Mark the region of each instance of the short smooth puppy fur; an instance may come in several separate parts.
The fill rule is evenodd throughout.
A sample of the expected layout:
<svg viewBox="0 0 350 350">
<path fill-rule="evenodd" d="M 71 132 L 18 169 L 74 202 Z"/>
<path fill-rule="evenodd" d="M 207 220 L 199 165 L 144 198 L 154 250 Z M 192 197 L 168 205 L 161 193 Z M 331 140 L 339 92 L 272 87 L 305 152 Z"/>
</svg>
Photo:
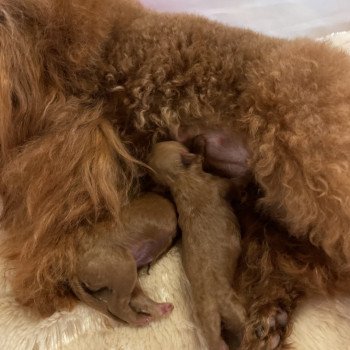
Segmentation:
<svg viewBox="0 0 350 350">
<path fill-rule="evenodd" d="M 76 278 L 71 282 L 72 288 L 79 299 L 101 312 L 109 316 L 116 317 L 128 323 L 141 326 L 147 324 L 151 321 L 167 315 L 172 311 L 173 305 L 169 303 L 156 303 L 144 293 L 138 281 L 137 269 L 153 262 L 169 248 L 176 234 L 177 224 L 176 212 L 174 206 L 169 200 L 154 193 L 147 193 L 135 199 L 123 209 L 121 215 L 124 229 L 117 231 L 107 226 L 102 224 L 89 235 L 85 235 L 81 238 Z"/>
<path fill-rule="evenodd" d="M 221 326 L 239 335 L 245 318 L 245 311 L 232 287 L 232 283 L 238 258 L 241 252 L 239 227 L 235 216 L 229 204 L 225 198 L 230 188 L 230 182 L 202 171 L 202 158 L 189 152 L 186 147 L 176 141 L 169 141 L 156 144 L 151 151 L 148 163 L 154 171 L 153 178 L 161 184 L 168 186 L 176 204 L 179 217 L 179 225 L 182 231 L 183 265 L 191 286 L 199 320 L 210 349 L 224 349 L 228 348 L 221 335 Z"/>
</svg>

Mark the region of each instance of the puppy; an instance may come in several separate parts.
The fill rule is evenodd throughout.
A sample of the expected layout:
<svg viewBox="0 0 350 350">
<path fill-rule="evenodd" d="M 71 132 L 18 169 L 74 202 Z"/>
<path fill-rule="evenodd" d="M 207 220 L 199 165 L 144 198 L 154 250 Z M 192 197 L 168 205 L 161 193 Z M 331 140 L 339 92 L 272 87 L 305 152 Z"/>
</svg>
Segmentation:
<svg viewBox="0 0 350 350">
<path fill-rule="evenodd" d="M 221 335 L 221 325 L 239 335 L 245 316 L 245 311 L 232 287 L 232 282 L 238 258 L 241 250 L 239 228 L 236 218 L 229 204 L 225 199 L 230 187 L 229 181 L 206 173 L 202 170 L 202 158 L 190 153 L 186 147 L 175 141 L 157 143 L 151 151 L 148 164 L 154 171 L 153 178 L 162 185 L 168 186 L 175 201 L 179 217 L 179 225 L 182 231 L 183 253 L 183 262 L 185 271 L 190 282 L 199 320 L 210 349 L 226 349 L 227 346 Z"/>
<path fill-rule="evenodd" d="M 169 248 L 176 234 L 177 220 L 175 209 L 170 201 L 154 193 L 147 193 L 134 200 L 122 210 L 121 214 L 123 229 L 117 232 L 100 223 L 96 231 L 82 237 L 79 248 L 79 255 L 76 278 L 70 284 L 77 297 L 88 305 L 109 316 L 118 318 L 133 325 L 144 325 L 155 319 L 169 314 L 173 310 L 173 305 L 169 303 L 157 303 L 150 299 L 142 290 L 137 277 L 137 269 L 153 262 Z"/>
</svg>

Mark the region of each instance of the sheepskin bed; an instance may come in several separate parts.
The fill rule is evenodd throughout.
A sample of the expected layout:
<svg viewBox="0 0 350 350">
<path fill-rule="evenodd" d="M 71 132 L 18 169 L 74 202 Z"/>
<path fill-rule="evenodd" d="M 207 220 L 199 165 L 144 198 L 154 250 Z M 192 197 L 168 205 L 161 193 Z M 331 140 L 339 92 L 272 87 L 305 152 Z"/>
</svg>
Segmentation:
<svg viewBox="0 0 350 350">
<path fill-rule="evenodd" d="M 72 312 L 58 312 L 46 319 L 39 319 L 32 315 L 30 311 L 18 305 L 13 298 L 10 290 L 6 283 L 6 273 L 4 266 L 0 263 L 1 274 L 0 281 L 0 349 L 9 350 L 52 350 L 56 349 L 69 350 L 176 350 L 206 350 L 200 330 L 196 327 L 191 302 L 190 288 L 181 265 L 180 246 L 175 246 L 158 262 L 151 268 L 150 275 L 141 272 L 141 283 L 150 296 L 159 301 L 170 301 L 174 303 L 175 309 L 169 318 L 151 324 L 144 328 L 133 328 L 129 326 L 117 323 L 110 325 L 103 316 L 87 307 L 79 304 Z M 294 316 L 294 327 L 290 340 L 296 350 L 350 350 L 350 297 L 329 300 L 321 299 L 315 299 L 305 302 L 296 312 Z M 334 33 L 324 39 L 350 52 L 350 32 Z"/>
</svg>

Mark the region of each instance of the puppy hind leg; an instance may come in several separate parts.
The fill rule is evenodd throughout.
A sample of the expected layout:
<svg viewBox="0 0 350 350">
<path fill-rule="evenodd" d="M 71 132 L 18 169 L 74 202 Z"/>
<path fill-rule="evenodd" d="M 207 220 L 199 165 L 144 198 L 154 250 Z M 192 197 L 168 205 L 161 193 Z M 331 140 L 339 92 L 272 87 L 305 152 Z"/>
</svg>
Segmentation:
<svg viewBox="0 0 350 350">
<path fill-rule="evenodd" d="M 223 339 L 221 335 L 221 318 L 217 308 L 216 301 L 215 299 L 210 300 L 206 299 L 206 301 L 202 303 L 196 303 L 197 309 L 197 314 L 203 333 L 204 337 L 207 342 L 209 350 L 224 350 L 228 349 L 227 345 Z"/>
<path fill-rule="evenodd" d="M 220 305 L 219 303 L 221 317 L 223 322 L 224 328 L 232 332 L 239 338 L 241 338 L 243 326 L 246 318 L 246 312 L 244 307 L 242 303 L 241 303 L 233 289 L 229 285 L 227 288 L 228 290 L 226 294 L 220 298 Z"/>
</svg>

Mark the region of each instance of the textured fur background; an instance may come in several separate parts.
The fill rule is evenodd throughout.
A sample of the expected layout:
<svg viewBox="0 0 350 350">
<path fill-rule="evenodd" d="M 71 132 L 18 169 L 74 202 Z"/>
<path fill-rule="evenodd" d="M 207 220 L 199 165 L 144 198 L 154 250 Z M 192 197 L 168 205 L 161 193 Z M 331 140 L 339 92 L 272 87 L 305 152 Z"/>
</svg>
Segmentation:
<svg viewBox="0 0 350 350">
<path fill-rule="evenodd" d="M 107 326 L 106 319 L 84 306 L 78 306 L 71 312 L 58 312 L 46 319 L 37 319 L 15 302 L 6 284 L 6 276 L 11 271 L 5 271 L 0 262 L 0 349 L 13 350 L 51 350 L 55 349 L 70 350 L 105 350 L 183 350 L 204 350 L 200 332 L 196 327 L 192 316 L 191 297 L 189 291 L 189 285 L 185 279 L 181 264 L 179 247 L 174 247 L 165 257 L 152 267 L 150 276 L 142 275 L 142 283 L 146 291 L 156 300 L 174 302 L 175 308 L 170 318 L 141 329 L 137 329 L 122 325 Z M 294 327 L 291 340 L 296 350 L 350 350 L 350 298 L 330 300 L 311 300 L 303 305 L 295 314 Z M 350 52 L 350 32 L 335 34 L 328 37 L 335 45 L 341 46 Z"/>
</svg>

